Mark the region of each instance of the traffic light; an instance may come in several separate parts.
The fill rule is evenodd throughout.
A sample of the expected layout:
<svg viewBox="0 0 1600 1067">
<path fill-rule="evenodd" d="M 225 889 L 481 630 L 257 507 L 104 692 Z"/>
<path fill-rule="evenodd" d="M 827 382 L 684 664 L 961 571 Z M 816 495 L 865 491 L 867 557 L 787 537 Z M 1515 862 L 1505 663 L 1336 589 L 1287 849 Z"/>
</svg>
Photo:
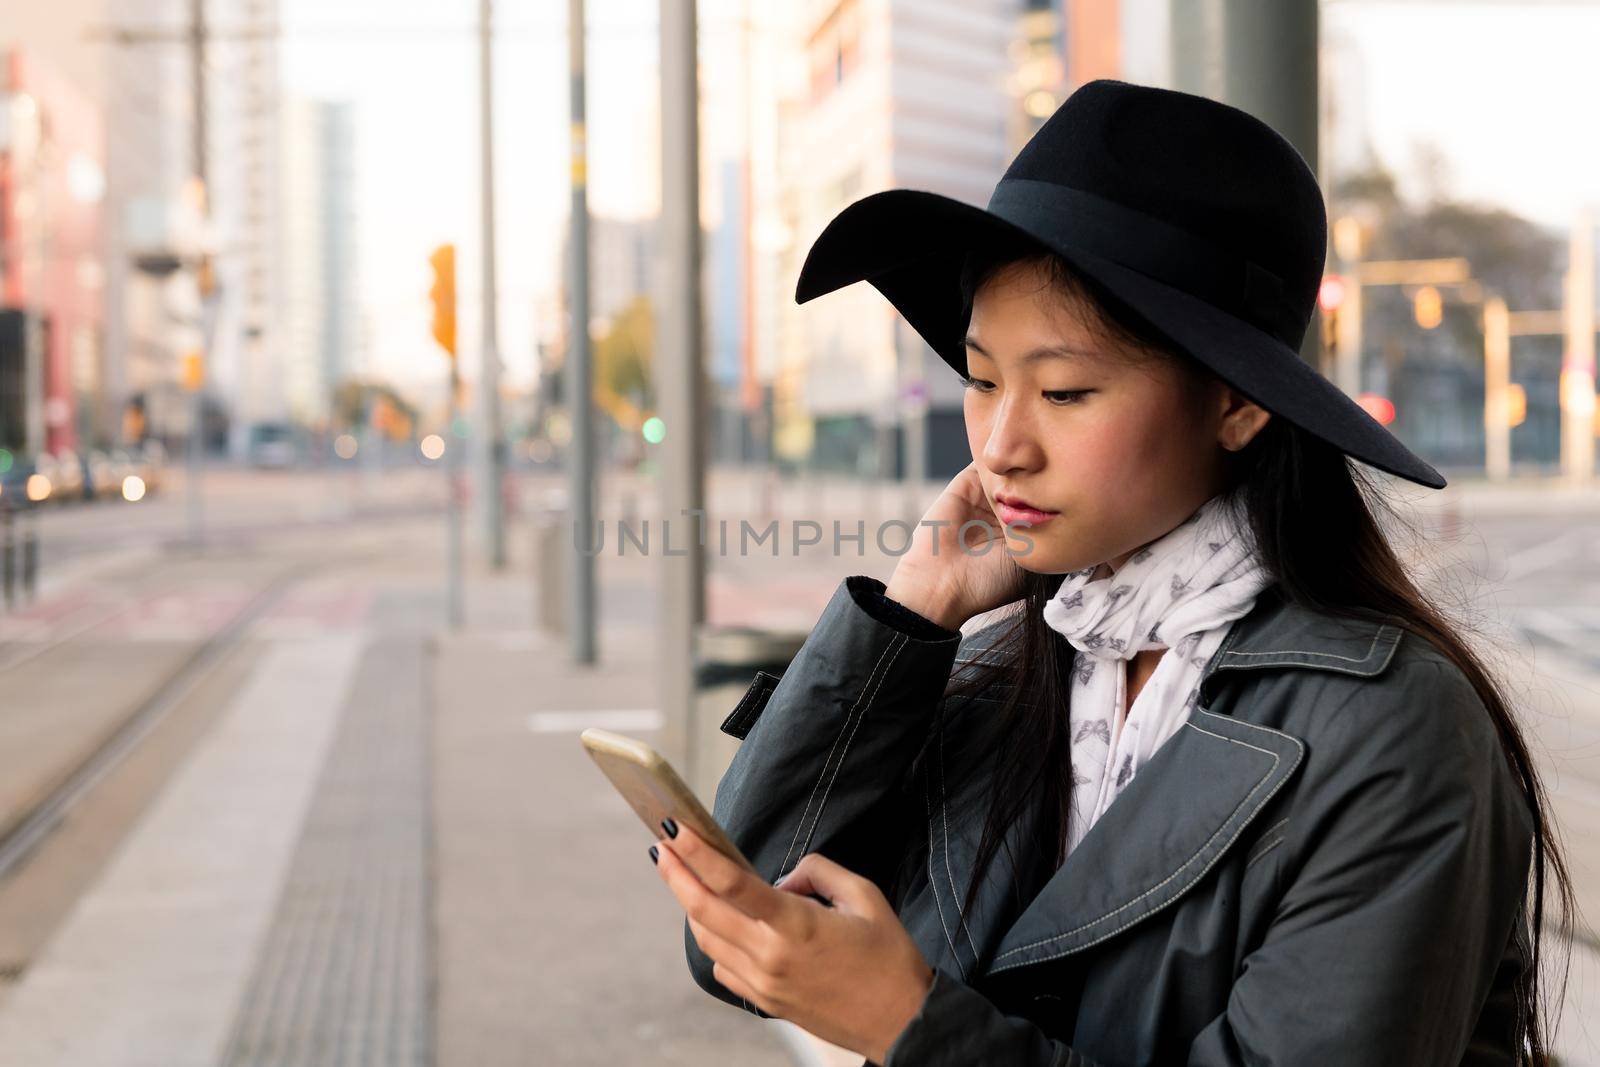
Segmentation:
<svg viewBox="0 0 1600 1067">
<path fill-rule="evenodd" d="M 1340 308 L 1345 304 L 1348 293 L 1347 284 L 1344 278 L 1336 274 L 1326 274 L 1319 287 L 1317 301 L 1322 314 L 1320 320 L 1322 348 L 1326 359 L 1331 359 L 1337 347 Z"/>
<path fill-rule="evenodd" d="M 1438 289 L 1431 285 L 1424 285 L 1416 291 L 1413 299 L 1414 307 L 1414 318 L 1418 325 L 1425 329 L 1434 329 L 1442 322 L 1442 299 Z"/>
<path fill-rule="evenodd" d="M 456 354 L 456 298 L 455 275 L 455 249 L 453 244 L 447 243 L 437 247 L 428 258 L 434 272 L 434 281 L 429 291 L 433 306 L 432 333 L 437 341 L 453 359 Z"/>
</svg>

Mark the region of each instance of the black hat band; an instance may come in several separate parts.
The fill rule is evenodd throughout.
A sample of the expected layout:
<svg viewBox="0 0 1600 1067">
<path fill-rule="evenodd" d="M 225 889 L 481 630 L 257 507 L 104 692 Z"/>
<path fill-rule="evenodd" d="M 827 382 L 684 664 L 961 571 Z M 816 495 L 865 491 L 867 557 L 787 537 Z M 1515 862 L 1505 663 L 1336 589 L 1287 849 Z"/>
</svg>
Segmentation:
<svg viewBox="0 0 1600 1067">
<path fill-rule="evenodd" d="M 986 210 L 1068 251 L 1079 250 L 1122 265 L 1198 297 L 1276 337 L 1292 347 L 1298 347 L 1307 324 L 1305 314 L 1290 304 L 1282 278 L 1254 261 L 1228 252 L 1203 238 L 1160 219 L 1082 190 L 1049 182 L 1011 178 L 998 182 Z"/>
</svg>

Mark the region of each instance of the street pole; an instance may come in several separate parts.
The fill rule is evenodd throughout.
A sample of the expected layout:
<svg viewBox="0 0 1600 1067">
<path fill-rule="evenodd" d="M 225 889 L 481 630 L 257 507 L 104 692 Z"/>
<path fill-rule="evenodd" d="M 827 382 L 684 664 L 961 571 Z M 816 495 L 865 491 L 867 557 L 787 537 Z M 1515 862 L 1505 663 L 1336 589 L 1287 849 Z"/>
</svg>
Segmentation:
<svg viewBox="0 0 1600 1067">
<path fill-rule="evenodd" d="M 492 57 L 493 47 L 492 0 L 480 0 L 480 75 L 482 267 L 482 305 L 483 327 L 480 375 L 482 502 L 486 544 L 491 567 L 498 571 L 506 566 L 506 554 L 503 503 L 506 451 L 499 399 L 500 362 L 498 347 L 496 292 L 497 282 L 494 219 L 494 182 Z"/>
<path fill-rule="evenodd" d="M 1349 396 L 1354 397 L 1360 392 L 1361 354 L 1363 339 L 1363 286 L 1360 265 L 1355 263 L 1347 273 L 1345 294 L 1335 325 L 1335 384 Z"/>
<path fill-rule="evenodd" d="M 570 181 L 569 268 L 570 326 L 564 378 L 570 429 L 568 516 L 572 533 L 569 637 L 572 660 L 575 664 L 593 664 L 596 659 L 595 555 L 586 550 L 594 543 L 594 438 L 592 420 L 592 376 L 589 328 L 589 218 L 586 190 L 586 20 L 584 0 L 569 0 L 570 154 Z"/>
<path fill-rule="evenodd" d="M 1494 296 L 1484 302 L 1483 323 L 1485 354 L 1485 402 L 1484 409 L 1486 474 L 1490 481 L 1505 481 L 1510 475 L 1510 436 L 1509 413 L 1510 381 L 1510 317 L 1505 300 Z"/>
<path fill-rule="evenodd" d="M 460 378 L 458 356 L 452 351 L 449 360 L 449 392 L 447 404 L 447 424 L 444 434 L 446 466 L 448 482 L 447 517 L 447 618 L 451 630 L 459 630 L 463 623 L 463 582 L 462 459 L 465 441 L 455 433 L 459 415 Z"/>
<path fill-rule="evenodd" d="M 204 393 L 205 371 L 217 315 L 217 290 L 209 251 L 203 248 L 197 278 L 202 305 L 202 335 L 197 367 L 191 381 L 190 425 L 186 448 L 186 494 L 189 546 L 196 552 L 203 546 L 203 526 L 201 486 L 204 440 Z M 206 61 L 208 35 L 205 0 L 191 0 L 190 36 L 192 64 L 192 90 L 194 113 L 193 136 L 193 161 L 200 199 L 201 241 L 209 240 L 210 203 L 207 130 L 208 112 Z"/>
<path fill-rule="evenodd" d="M 1314 0 L 1170 0 L 1170 62 L 1175 88 L 1215 98 L 1248 112 L 1274 128 L 1297 149 L 1315 175 L 1319 167 L 1318 45 L 1320 4 Z M 1318 360 L 1320 311 L 1315 310 L 1301 350 L 1302 357 L 1315 366 Z"/>
<path fill-rule="evenodd" d="M 1565 343 L 1560 377 L 1561 441 L 1561 467 L 1564 477 L 1574 482 L 1587 483 L 1593 478 L 1595 463 L 1595 281 L 1594 222 L 1592 214 L 1586 209 L 1578 214 L 1570 236 L 1569 265 L 1565 280 Z"/>
<path fill-rule="evenodd" d="M 706 387 L 702 335 L 696 0 L 660 0 L 662 248 L 657 319 L 660 338 L 656 386 L 666 436 L 658 448 L 660 501 L 664 534 L 661 546 L 662 597 L 659 631 L 664 753 L 685 772 L 686 781 L 696 782 L 699 770 L 694 671 L 697 633 L 705 617 L 705 563 L 703 555 Z"/>
</svg>

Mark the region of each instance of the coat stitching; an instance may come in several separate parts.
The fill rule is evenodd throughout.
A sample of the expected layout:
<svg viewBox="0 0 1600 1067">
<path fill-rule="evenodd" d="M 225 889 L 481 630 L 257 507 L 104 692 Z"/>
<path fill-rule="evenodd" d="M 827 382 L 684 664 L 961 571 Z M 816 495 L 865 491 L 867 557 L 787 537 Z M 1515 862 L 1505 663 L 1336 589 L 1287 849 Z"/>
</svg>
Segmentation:
<svg viewBox="0 0 1600 1067">
<path fill-rule="evenodd" d="M 1335 653 L 1310 650 L 1283 649 L 1259 652 L 1237 651 L 1229 651 L 1227 655 L 1237 657 L 1253 657 L 1287 655 L 1301 655 L 1363 663 L 1370 659 L 1379 642 L 1389 632 L 1398 628 L 1385 624 L 1375 634 L 1367 652 L 1361 657 L 1346 656 Z"/>
<path fill-rule="evenodd" d="M 946 797 L 946 783 L 944 761 L 943 731 L 941 730 L 938 737 L 939 753 L 940 808 L 943 824 L 945 867 L 959 924 L 973 953 L 975 967 L 979 955 L 961 907 L 961 899 L 954 880 L 949 851 L 949 824 Z"/>
<path fill-rule="evenodd" d="M 928 868 L 929 890 L 933 898 L 935 910 L 963 982 L 967 976 L 967 971 L 960 959 L 960 954 L 945 918 L 939 899 L 937 880 L 934 868 L 934 822 L 932 810 L 932 776 L 925 776 L 925 801 L 927 816 L 929 846 L 928 855 Z M 942 724 L 937 728 L 942 732 Z"/>
<path fill-rule="evenodd" d="M 810 795 L 790 847 L 781 866 L 780 871 L 788 869 L 790 860 L 801 841 L 801 833 L 805 831 L 805 845 L 800 845 L 802 857 L 815 829 L 815 821 L 809 831 L 805 828 L 811 812 L 811 803 L 828 772 L 829 765 L 833 763 L 833 754 L 842 740 L 845 746 L 823 793 L 817 811 L 818 822 L 829 792 L 854 736 L 855 728 L 864 716 L 865 708 L 877 691 L 901 649 L 909 640 L 907 635 L 897 634 L 884 649 L 845 720 Z M 887 658 L 889 666 L 881 676 L 878 672 Z M 855 715 L 858 710 L 862 712 L 861 716 Z"/>
<path fill-rule="evenodd" d="M 997 957 L 996 961 L 1007 956 L 1069 937 L 1097 925 L 1134 906 L 1175 879 L 1219 837 L 1238 813 L 1271 778 L 1282 758 L 1278 753 L 1218 734 L 1199 726 L 1191 719 L 1185 725 L 1212 737 L 1266 754 L 1272 758 L 1273 764 L 1206 842 L 1169 876 L 1137 897 L 1097 918 L 1068 931 L 1011 949 Z M 1298 751 L 1294 766 L 1303 755 L 1304 747 L 1300 741 L 1290 735 L 1239 720 L 1229 720 L 1239 724 L 1279 736 L 1292 742 Z M 1082 946 L 1086 948 L 1115 934 L 1147 916 L 1139 916 Z M 1192 885 L 1202 877 L 1226 850 L 1226 844 L 1188 884 Z M 1287 774 L 1262 800 L 1269 799 L 1287 779 Z M 1244 829 L 1242 824 L 1234 832 L 1229 844 Z M 1052 956 L 1035 962 L 1042 962 L 1057 957 Z M 1201 712 L 1219 718 L 1215 713 Z"/>
<path fill-rule="evenodd" d="M 1282 841 L 1286 835 L 1286 827 L 1289 820 L 1285 817 L 1269 827 L 1261 834 L 1246 861 L 1246 870 L 1263 854 Z M 1269 844 L 1268 838 L 1272 839 Z"/>
<path fill-rule="evenodd" d="M 1281 834 L 1264 847 L 1258 851 L 1248 859 L 1245 866 L 1246 871 L 1257 862 L 1272 851 L 1285 840 L 1287 834 Z"/>
</svg>

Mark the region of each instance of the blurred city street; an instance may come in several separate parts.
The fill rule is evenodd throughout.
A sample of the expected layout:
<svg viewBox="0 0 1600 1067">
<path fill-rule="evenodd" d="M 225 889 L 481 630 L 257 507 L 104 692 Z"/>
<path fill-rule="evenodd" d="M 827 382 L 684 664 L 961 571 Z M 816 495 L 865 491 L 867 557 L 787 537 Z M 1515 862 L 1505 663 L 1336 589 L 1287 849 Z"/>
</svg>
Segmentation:
<svg viewBox="0 0 1600 1067">
<path fill-rule="evenodd" d="M 759 1021 L 709 999 L 689 979 L 682 952 L 681 911 L 647 865 L 650 837 L 576 743 L 582 727 L 603 724 L 650 740 L 661 725 L 655 685 L 655 559 L 601 554 L 603 638 L 596 666 L 572 667 L 562 637 L 536 627 L 530 528 L 518 521 L 508 571 L 469 570 L 464 628 L 444 627 L 442 502 L 422 477 L 339 484 L 325 475 L 211 470 L 207 548 L 184 549 L 182 479 L 145 505 L 47 515 L 39 598 L 0 618 L 0 784 L 0 1041 L 8 1065 L 324 1062 L 335 1048 L 360 1049 L 368 1063 L 827 1063 L 826 1051 L 784 1023 Z M 1600 911 L 1600 503 L 1550 488 L 1477 484 L 1417 501 L 1423 549 L 1463 608 L 1509 624 L 1484 623 L 1539 739 L 1588 919 Z M 865 557 L 824 544 L 795 556 L 711 557 L 711 620 L 786 628 L 815 617 L 842 576 L 893 569 L 867 538 Z M 778 485 L 773 514 L 832 522 L 908 506 L 904 486 Z M 1563 1064 L 1600 1064 L 1600 1046 L 1585 1028 L 1600 991 L 1594 936 L 1585 924 L 1576 950 Z M 711 515 L 755 519 L 760 485 L 735 473 L 714 478 Z M 111 521 L 123 525 L 129 547 L 102 555 L 68 548 Z M 605 494 L 602 515 L 653 503 L 624 482 Z M 38 831 L 15 834 L 46 797 L 55 805 Z M 552 488 L 527 480 L 529 500 Z"/>
<path fill-rule="evenodd" d="M 1401 509 L 1394 545 L 1437 606 L 1476 640 L 1527 725 L 1571 867 L 1579 904 L 1556 1067 L 1600 1067 L 1600 392 L 1596 392 L 1600 140 L 1572 134 L 1600 107 L 1600 0 L 441 0 L 419 5 L 350 0 L 0 0 L 0 1067 L 666 1065 L 857 1067 L 862 1058 L 706 996 L 686 967 L 683 911 L 647 859 L 652 837 L 579 743 L 589 726 L 650 740 L 707 801 L 737 744 L 716 729 L 759 669 L 780 674 L 846 576 L 890 577 L 908 530 L 958 471 L 984 459 L 975 385 L 944 326 L 976 316 L 941 225 L 855 233 L 864 268 L 807 267 L 834 222 L 886 189 L 936 195 L 967 219 L 1082 88 L 1118 80 L 1163 90 L 1139 99 L 1206 96 L 1279 153 L 1267 168 L 1186 128 L 1149 139 L 1132 104 L 1097 148 L 1068 117 L 1070 160 L 1041 149 L 1009 189 L 1058 198 L 1050 229 L 1085 244 L 1055 263 L 1090 278 L 1096 259 L 1245 344 L 1170 340 L 1168 354 L 1244 379 L 1264 354 L 1372 442 L 1392 437 L 1452 483 L 1438 494 L 1383 480 Z M 1112 483 L 1082 435 L 1119 433 L 1160 406 L 1098 421 L 1054 394 L 1108 394 L 1068 359 L 1062 382 L 1034 382 L 1044 483 Z M 1186 219 L 1200 182 L 1175 182 L 1188 162 L 1214 168 L 1223 199 Z"/>
</svg>

